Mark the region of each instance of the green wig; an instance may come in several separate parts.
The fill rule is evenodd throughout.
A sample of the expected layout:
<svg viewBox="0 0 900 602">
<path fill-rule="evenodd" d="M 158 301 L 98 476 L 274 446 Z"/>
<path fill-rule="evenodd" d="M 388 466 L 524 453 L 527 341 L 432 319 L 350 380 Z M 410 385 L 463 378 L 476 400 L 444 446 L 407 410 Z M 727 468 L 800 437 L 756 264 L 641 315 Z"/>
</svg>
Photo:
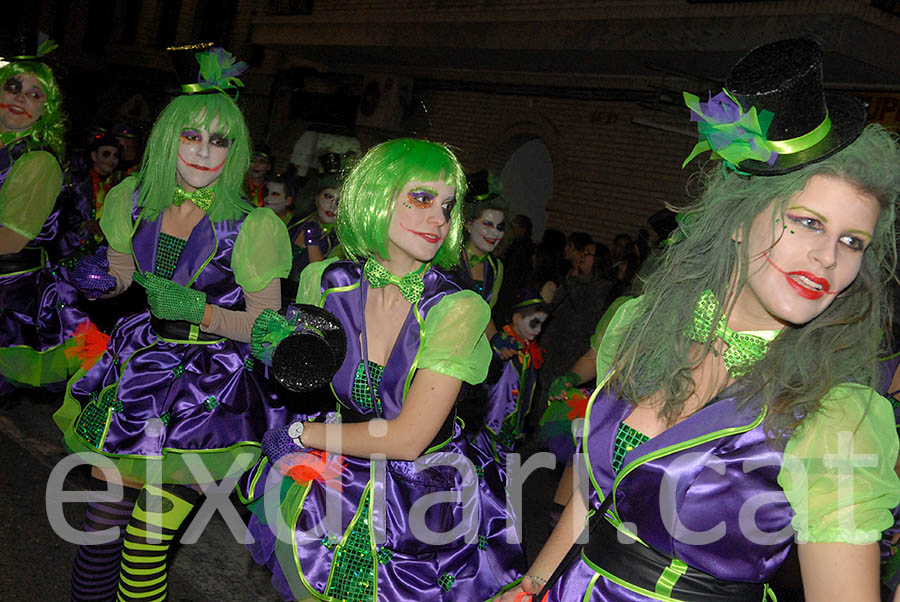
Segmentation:
<svg viewBox="0 0 900 602">
<path fill-rule="evenodd" d="M 455 189 L 457 201 L 465 196 L 466 178 L 461 165 L 450 149 L 443 144 L 420 140 L 403 138 L 385 142 L 372 147 L 356 164 L 343 182 L 336 224 L 339 239 L 349 255 L 360 259 L 377 255 L 388 260 L 388 231 L 396 199 L 404 185 L 411 181 L 425 182 L 440 181 Z M 432 261 L 443 267 L 451 267 L 459 263 L 462 229 L 462 202 L 457 202 L 452 209 L 448 234 Z"/>
<path fill-rule="evenodd" d="M 805 325 L 787 325 L 770 345 L 768 354 L 741 378 L 736 400 L 742 405 L 767 405 L 767 430 L 781 444 L 806 416 L 818 411 L 819 401 L 836 383 L 853 382 L 874 386 L 877 381 L 876 357 L 891 343 L 876 333 L 891 333 L 892 302 L 888 286 L 896 264 L 895 206 L 900 196 L 900 149 L 895 138 L 878 125 L 868 126 L 856 141 L 835 155 L 791 173 L 771 177 L 724 174 L 717 163 L 701 175 L 703 192 L 698 202 L 681 210 L 680 228 L 650 274 L 642 276 L 643 300 L 639 314 L 626 328 L 617 353 L 617 369 L 609 381 L 615 392 L 630 400 L 643 400 L 655 394 L 663 399 L 660 414 L 671 424 L 677 420 L 694 388 L 691 371 L 701 360 L 689 353 L 690 341 L 685 332 L 701 292 L 710 288 L 720 301 L 734 300 L 746 281 L 749 258 L 744 253 L 745 245 L 736 244 L 732 236 L 740 231 L 746 241 L 752 220 L 772 204 L 775 217 L 781 217 L 791 196 L 803 190 L 810 178 L 818 174 L 839 177 L 878 200 L 880 211 L 873 238 L 865 252 L 858 277 L 823 313 Z M 727 315 L 731 307 L 721 308 Z M 736 274 L 736 286 L 730 286 Z"/>
<path fill-rule="evenodd" d="M 27 133 L 36 145 L 49 147 L 58 158 L 62 161 L 64 150 L 65 116 L 61 106 L 62 97 L 58 84 L 50 67 L 42 61 L 33 61 L 24 60 L 11 62 L 0 68 L 0 82 L 5 83 L 10 77 L 23 74 L 33 73 L 40 83 L 46 96 L 45 102 L 40 117 Z"/>
<path fill-rule="evenodd" d="M 215 92 L 179 96 L 172 100 L 156 121 L 149 135 L 139 176 L 140 186 L 138 201 L 148 219 L 153 220 L 172 203 L 175 188 L 180 134 L 186 128 L 200 129 L 219 134 L 232 142 L 222 172 L 214 185 L 215 197 L 208 213 L 211 220 L 215 222 L 238 218 L 249 211 L 250 207 L 243 199 L 243 182 L 250 163 L 251 146 L 247 127 L 240 109 L 230 97 L 223 93 Z"/>
</svg>

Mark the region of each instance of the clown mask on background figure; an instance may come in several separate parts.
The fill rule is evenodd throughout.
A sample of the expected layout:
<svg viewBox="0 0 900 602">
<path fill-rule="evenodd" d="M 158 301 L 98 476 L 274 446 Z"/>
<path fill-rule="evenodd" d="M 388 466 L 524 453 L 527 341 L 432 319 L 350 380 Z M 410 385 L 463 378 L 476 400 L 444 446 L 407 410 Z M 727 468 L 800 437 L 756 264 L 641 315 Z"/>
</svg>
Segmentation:
<svg viewBox="0 0 900 602">
<path fill-rule="evenodd" d="M 504 212 L 493 209 L 486 209 L 479 216 L 468 224 L 469 234 L 469 245 L 474 254 L 479 255 L 490 253 L 494 250 L 504 236 Z"/>
</svg>

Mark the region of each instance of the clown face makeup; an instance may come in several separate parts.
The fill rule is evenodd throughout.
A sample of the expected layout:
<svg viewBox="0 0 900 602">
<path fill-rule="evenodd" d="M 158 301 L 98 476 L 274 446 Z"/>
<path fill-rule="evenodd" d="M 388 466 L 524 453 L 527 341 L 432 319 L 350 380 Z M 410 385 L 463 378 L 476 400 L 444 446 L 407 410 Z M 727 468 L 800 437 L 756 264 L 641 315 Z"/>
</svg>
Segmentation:
<svg viewBox="0 0 900 602">
<path fill-rule="evenodd" d="M 216 181 L 221 174 L 227 158 L 231 144 L 231 140 L 215 132 L 218 120 L 214 120 L 210 126 L 213 133 L 201 128 L 186 128 L 182 130 L 179 143 L 176 181 L 185 191 L 190 192 L 198 188 L 208 187 Z"/>
<path fill-rule="evenodd" d="M 526 317 L 520 312 L 515 312 L 512 321 L 513 327 L 520 336 L 526 341 L 532 341 L 540 334 L 542 327 L 548 316 L 547 312 L 538 311 L 530 314 Z"/>
<path fill-rule="evenodd" d="M 46 99 L 46 93 L 36 76 L 32 73 L 24 73 L 9 77 L 0 88 L 0 131 L 25 131 L 32 127 L 40 118 Z"/>
<path fill-rule="evenodd" d="M 266 156 L 257 155 L 252 157 L 249 175 L 251 179 L 258 181 L 265 177 L 269 170 L 272 162 Z"/>
<path fill-rule="evenodd" d="M 316 205 L 318 221 L 322 224 L 330 224 L 335 222 L 337 208 L 339 197 L 339 193 L 337 189 L 329 187 L 320 191 L 316 197 Z"/>
<path fill-rule="evenodd" d="M 119 162 L 119 149 L 114 146 L 101 146 L 95 151 L 91 151 L 91 157 L 94 169 L 100 177 L 108 177 L 115 169 Z"/>
<path fill-rule="evenodd" d="M 848 182 L 837 177 L 819 174 L 811 177 L 804 188 L 789 200 L 783 213 L 772 204 L 753 220 L 746 242 L 746 255 L 749 259 L 748 278 L 737 299 L 729 320 L 729 326 L 737 330 L 779 329 L 785 324 L 802 325 L 819 316 L 858 275 L 865 250 L 872 239 L 880 208 L 875 198 L 861 192 Z"/>
<path fill-rule="evenodd" d="M 265 195 L 263 199 L 263 206 L 272 209 L 277 215 L 283 215 L 286 211 L 289 198 L 286 194 L 284 182 L 268 182 L 265 187 Z"/>
<path fill-rule="evenodd" d="M 431 261 L 445 240 L 450 227 L 450 214 L 456 202 L 456 190 L 440 181 L 410 182 L 403 187 L 395 201 L 393 214 L 388 231 L 389 251 L 392 260 L 399 254 L 403 254 L 412 259 L 423 262 Z"/>
<path fill-rule="evenodd" d="M 468 224 L 469 234 L 470 232 L 469 245 L 471 249 L 475 254 L 480 255 L 492 252 L 503 238 L 505 228 L 503 211 L 491 209 L 487 209 L 482 212 L 480 216 Z"/>
</svg>

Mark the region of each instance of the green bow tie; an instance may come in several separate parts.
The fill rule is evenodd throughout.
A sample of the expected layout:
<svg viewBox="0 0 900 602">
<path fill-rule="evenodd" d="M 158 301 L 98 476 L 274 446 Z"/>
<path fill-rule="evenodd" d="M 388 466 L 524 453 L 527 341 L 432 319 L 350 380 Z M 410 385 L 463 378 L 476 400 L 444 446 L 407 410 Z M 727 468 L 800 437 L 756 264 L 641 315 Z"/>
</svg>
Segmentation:
<svg viewBox="0 0 900 602">
<path fill-rule="evenodd" d="M 474 266 L 482 262 L 486 261 L 489 254 L 487 253 L 480 255 L 470 255 L 469 260 L 470 266 Z"/>
<path fill-rule="evenodd" d="M 726 326 L 727 321 L 724 314 L 713 329 L 713 322 L 720 305 L 711 290 L 704 290 L 694 310 L 694 321 L 686 334 L 693 340 L 700 343 L 705 343 L 711 335 L 719 338 L 729 347 L 722 353 L 728 375 L 733 378 L 746 374 L 756 362 L 766 355 L 768 347 L 768 340 L 758 335 L 745 332 L 735 332 Z"/>
<path fill-rule="evenodd" d="M 397 286 L 406 300 L 411 303 L 415 303 L 420 299 L 424 289 L 424 284 L 421 275 L 427 264 L 423 264 L 418 270 L 408 273 L 401 277 L 396 276 L 392 274 L 383 266 L 371 257 L 365 263 L 364 272 L 372 288 L 382 288 L 389 284 L 393 284 Z"/>
<path fill-rule="evenodd" d="M 176 186 L 174 193 L 173 205 L 179 206 L 187 200 L 191 201 L 199 208 L 205 212 L 207 212 L 213 200 L 213 193 L 212 189 L 207 187 L 195 189 L 194 193 L 188 193 L 179 186 Z"/>
</svg>

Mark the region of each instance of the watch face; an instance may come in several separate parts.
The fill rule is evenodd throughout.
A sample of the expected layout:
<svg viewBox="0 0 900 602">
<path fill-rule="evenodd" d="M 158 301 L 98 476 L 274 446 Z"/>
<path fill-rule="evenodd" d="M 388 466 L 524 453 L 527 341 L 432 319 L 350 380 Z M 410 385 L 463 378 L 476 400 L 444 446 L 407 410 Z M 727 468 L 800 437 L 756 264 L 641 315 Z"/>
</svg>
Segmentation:
<svg viewBox="0 0 900 602">
<path fill-rule="evenodd" d="M 304 429 L 304 425 L 302 421 L 296 421 L 289 426 L 288 433 L 289 437 L 293 439 L 299 438 L 302 434 Z"/>
</svg>

